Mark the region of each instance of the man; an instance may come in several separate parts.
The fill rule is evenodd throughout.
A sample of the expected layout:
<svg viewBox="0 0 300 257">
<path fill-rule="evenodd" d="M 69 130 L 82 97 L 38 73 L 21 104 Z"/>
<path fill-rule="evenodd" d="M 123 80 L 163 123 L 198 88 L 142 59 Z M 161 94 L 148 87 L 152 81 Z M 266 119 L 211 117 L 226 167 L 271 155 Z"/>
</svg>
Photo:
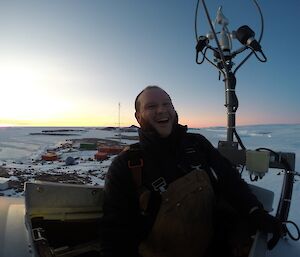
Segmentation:
<svg viewBox="0 0 300 257">
<path fill-rule="evenodd" d="M 219 153 L 206 138 L 199 134 L 187 133 L 187 127 L 178 124 L 178 117 L 170 97 L 164 90 L 157 86 L 148 86 L 136 97 L 135 106 L 135 117 L 140 125 L 139 136 L 139 143 L 134 145 L 128 150 L 123 152 L 113 160 L 106 177 L 104 203 L 103 208 L 104 212 L 102 228 L 102 255 L 106 257 L 110 256 L 151 257 L 177 257 L 243 256 L 243 249 L 250 239 L 250 235 L 257 229 L 273 234 L 273 238 L 269 243 L 269 247 L 273 248 L 279 239 L 282 231 L 280 222 L 275 218 L 264 211 L 262 205 L 250 191 L 247 184 L 241 179 L 239 174 L 229 161 L 223 157 Z"/>
</svg>

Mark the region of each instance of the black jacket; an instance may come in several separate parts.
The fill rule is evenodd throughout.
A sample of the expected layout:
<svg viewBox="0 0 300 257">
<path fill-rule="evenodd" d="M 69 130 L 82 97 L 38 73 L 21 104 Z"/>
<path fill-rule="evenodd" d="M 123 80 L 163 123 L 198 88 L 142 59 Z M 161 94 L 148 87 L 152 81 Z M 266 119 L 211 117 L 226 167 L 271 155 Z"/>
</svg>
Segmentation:
<svg viewBox="0 0 300 257">
<path fill-rule="evenodd" d="M 236 210 L 246 216 L 252 208 L 256 206 L 262 208 L 261 204 L 250 191 L 247 184 L 241 179 L 237 170 L 232 166 L 230 162 L 221 155 L 205 137 L 199 134 L 186 133 L 187 128 L 177 124 L 172 133 L 168 138 L 160 138 L 154 133 L 139 131 L 141 152 L 144 163 L 142 174 L 143 185 L 152 191 L 151 183 L 160 177 L 164 178 L 168 184 L 192 170 L 196 165 L 207 172 L 210 178 L 217 197 L 221 197 L 227 200 Z M 141 241 L 148 233 L 154 221 L 156 213 L 159 207 L 157 194 L 153 193 L 153 203 L 150 207 L 149 214 L 145 216 L 140 213 L 137 190 L 130 170 L 128 167 L 128 160 L 131 158 L 128 151 L 120 153 L 113 161 L 106 176 L 104 202 L 103 208 L 104 214 L 101 230 L 102 244 L 102 254 L 104 257 L 113 256 L 129 256 L 134 257 L 138 256 L 138 246 Z"/>
</svg>

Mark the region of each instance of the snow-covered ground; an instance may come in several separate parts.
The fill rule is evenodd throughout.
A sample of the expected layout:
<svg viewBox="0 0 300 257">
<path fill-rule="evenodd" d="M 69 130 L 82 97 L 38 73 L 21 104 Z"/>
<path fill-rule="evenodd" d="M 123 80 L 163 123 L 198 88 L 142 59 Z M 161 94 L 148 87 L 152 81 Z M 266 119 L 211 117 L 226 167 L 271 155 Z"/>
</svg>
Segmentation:
<svg viewBox="0 0 300 257">
<path fill-rule="evenodd" d="M 118 132 L 102 130 L 98 128 L 62 128 L 12 127 L 8 128 L 0 127 L 0 177 L 6 174 L 6 178 L 14 185 L 19 183 L 19 190 L 11 188 L 6 190 L 0 190 L 0 195 L 22 197 L 23 192 L 20 188 L 20 184 L 31 180 L 55 177 L 64 179 L 71 183 L 77 182 L 95 185 L 104 184 L 103 177 L 109 166 L 113 156 L 109 159 L 101 162 L 93 160 L 96 150 L 79 150 L 75 147 L 63 148 L 62 145 L 76 139 L 94 138 L 114 140 L 126 144 L 134 143 L 136 140 L 120 140 Z M 300 124 L 295 125 L 267 125 L 245 126 L 237 128 L 238 133 L 247 149 L 255 149 L 261 147 L 269 148 L 274 151 L 285 152 L 292 152 L 296 154 L 296 161 L 295 170 L 300 172 Z M 245 180 L 258 186 L 271 190 L 275 193 L 274 206 L 273 214 L 275 213 L 281 190 L 283 175 L 278 175 L 280 170 L 270 169 L 264 178 L 256 182 L 250 182 L 248 172 L 244 171 L 243 176 Z M 281 241 L 277 247 L 272 251 L 268 252 L 268 256 L 274 257 L 285 256 L 300 256 L 300 242 L 288 239 Z M 294 186 L 289 219 L 293 221 L 300 227 L 300 210 L 299 206 L 300 194 L 300 185 L 299 176 L 296 176 Z M 226 128 L 220 127 L 212 127 L 214 128 L 190 129 L 191 133 L 200 133 L 207 137 L 216 147 L 219 140 L 226 140 Z M 41 155 L 50 149 L 56 149 L 60 156 L 60 160 L 51 162 L 40 161 Z M 58 130 L 65 129 L 70 130 L 64 135 L 48 135 L 45 133 L 41 135 L 42 130 Z M 66 165 L 65 160 L 69 155 L 77 160 L 75 165 Z M 136 132 L 129 133 L 121 133 L 125 136 L 137 136 Z M 291 228 L 291 232 L 296 230 Z"/>
<path fill-rule="evenodd" d="M 110 143 L 111 141 L 120 144 L 131 144 L 136 140 L 120 139 L 120 134 L 116 130 L 110 131 L 104 130 L 97 128 L 62 128 L 13 127 L 9 128 L 0 128 L 0 177 L 5 177 L 5 180 L 9 180 L 7 189 L 0 191 L 0 195 L 7 196 L 23 196 L 23 191 L 24 181 L 40 180 L 57 181 L 67 183 L 75 183 L 96 185 L 100 185 L 104 183 L 103 179 L 111 161 L 113 154 L 108 160 L 96 161 L 94 156 L 98 150 L 87 150 L 79 149 L 80 142 L 84 143 L 90 140 L 94 142 L 104 140 Z M 43 161 L 41 156 L 50 150 L 53 151 L 60 157 L 55 161 Z M 73 165 L 67 165 L 65 161 L 69 156 L 75 160 Z M 121 136 L 137 136 L 137 132 L 133 133 L 123 132 Z M 2 184 L 2 188 L 4 188 L 5 184 Z M 0 181 L 0 188 L 1 190 L 1 180 Z"/>
</svg>

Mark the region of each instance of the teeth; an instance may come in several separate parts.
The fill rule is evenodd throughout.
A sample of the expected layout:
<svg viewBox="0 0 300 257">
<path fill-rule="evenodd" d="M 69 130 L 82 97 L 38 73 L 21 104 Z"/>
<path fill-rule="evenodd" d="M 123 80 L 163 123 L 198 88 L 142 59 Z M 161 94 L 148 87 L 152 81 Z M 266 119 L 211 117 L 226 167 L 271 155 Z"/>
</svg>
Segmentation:
<svg viewBox="0 0 300 257">
<path fill-rule="evenodd" d="M 168 118 L 162 118 L 164 119 L 159 119 L 158 122 L 163 122 L 168 121 Z"/>
</svg>

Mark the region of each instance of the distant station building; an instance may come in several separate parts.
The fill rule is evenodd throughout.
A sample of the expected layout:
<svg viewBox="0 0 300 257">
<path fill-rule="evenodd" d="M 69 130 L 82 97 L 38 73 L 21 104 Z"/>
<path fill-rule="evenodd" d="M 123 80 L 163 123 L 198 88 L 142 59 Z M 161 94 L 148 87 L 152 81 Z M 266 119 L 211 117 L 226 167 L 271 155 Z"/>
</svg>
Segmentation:
<svg viewBox="0 0 300 257">
<path fill-rule="evenodd" d="M 108 159 L 109 157 L 107 153 L 98 151 L 94 156 L 95 160 L 100 161 L 102 161 Z"/>
<path fill-rule="evenodd" d="M 119 154 L 122 150 L 123 152 L 124 146 L 116 145 L 110 145 L 112 146 L 106 145 L 101 145 L 98 147 L 98 151 L 101 152 L 103 152 L 108 154 L 110 155 L 114 155 Z"/>
<path fill-rule="evenodd" d="M 97 143 L 84 142 L 79 144 L 81 145 L 79 146 L 80 150 L 97 150 Z"/>
<path fill-rule="evenodd" d="M 107 159 L 112 155 L 116 155 L 120 153 L 120 152 L 124 150 L 124 146 L 116 145 L 103 145 L 105 144 L 98 146 L 98 152 L 94 155 L 95 159 L 99 161 L 99 160 L 103 160 Z"/>
<path fill-rule="evenodd" d="M 58 155 L 54 152 L 47 152 L 46 154 L 42 155 L 42 160 L 49 161 L 54 161 L 58 160 Z"/>
</svg>

